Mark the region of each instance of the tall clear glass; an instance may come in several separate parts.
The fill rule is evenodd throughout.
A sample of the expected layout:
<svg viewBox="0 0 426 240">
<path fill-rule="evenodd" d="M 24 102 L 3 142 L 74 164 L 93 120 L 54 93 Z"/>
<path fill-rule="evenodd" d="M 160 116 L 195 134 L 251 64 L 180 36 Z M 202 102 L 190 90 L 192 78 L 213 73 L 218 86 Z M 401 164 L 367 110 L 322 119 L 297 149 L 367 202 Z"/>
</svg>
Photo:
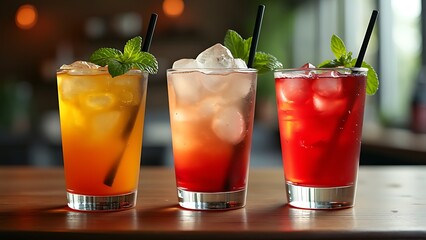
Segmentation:
<svg viewBox="0 0 426 240">
<path fill-rule="evenodd" d="M 281 144 L 288 203 L 295 207 L 313 209 L 331 209 L 352 207 L 354 203 L 361 142 L 361 138 L 366 90 L 366 81 L 367 69 L 361 68 L 308 69 L 304 68 L 278 70 L 274 72 L 275 81 Z"/>
<path fill-rule="evenodd" d="M 245 206 L 254 115 L 257 77 L 257 70 L 253 69 L 168 69 L 167 75 L 170 117 L 174 160 L 179 205 L 185 208 L 205 210 L 241 208 Z"/>
<path fill-rule="evenodd" d="M 84 211 L 109 211 L 122 210 L 134 207 L 136 202 L 140 165 L 143 130 L 148 74 L 137 70 L 132 70 L 123 75 L 113 78 L 106 69 L 70 69 L 58 69 L 57 78 L 63 155 L 68 205 L 72 209 Z"/>
</svg>

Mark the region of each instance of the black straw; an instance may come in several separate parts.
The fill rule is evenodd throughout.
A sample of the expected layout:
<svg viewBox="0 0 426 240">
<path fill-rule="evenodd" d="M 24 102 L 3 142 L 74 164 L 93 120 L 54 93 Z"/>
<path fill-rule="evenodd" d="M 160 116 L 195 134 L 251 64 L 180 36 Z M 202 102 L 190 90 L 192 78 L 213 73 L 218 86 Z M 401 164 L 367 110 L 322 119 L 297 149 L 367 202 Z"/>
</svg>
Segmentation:
<svg viewBox="0 0 426 240">
<path fill-rule="evenodd" d="M 125 150 L 125 148 L 123 145 L 123 149 L 120 154 L 115 160 L 104 179 L 104 184 L 111 187 L 113 183 Z M 155 28 L 158 16 L 156 13 L 152 14 L 150 19 L 148 29 L 145 37 L 145 41 L 143 46 L 142 49 L 143 52 L 148 52 L 150 48 L 151 43 Z M 122 135 L 123 139 L 128 139 L 130 136 L 132 130 L 136 121 L 138 111 L 135 109 L 132 113 L 126 126 L 123 130 L 123 134 Z"/>
<path fill-rule="evenodd" d="M 144 44 L 142 48 L 142 51 L 145 52 L 149 52 L 150 47 L 156 24 L 158 16 L 157 14 L 153 13 L 151 16 L 149 23 L 148 29 L 146 34 Z"/>
<path fill-rule="evenodd" d="M 257 49 L 258 41 L 259 37 L 265 9 L 265 6 L 263 5 L 259 5 L 257 13 L 256 21 L 252 39 L 249 55 L 248 64 L 248 68 L 252 68 L 253 66 L 255 55 Z"/>
<path fill-rule="evenodd" d="M 355 66 L 356 67 L 358 68 L 361 67 L 363 61 L 371 35 L 379 12 L 377 10 L 373 10 L 366 32 L 357 60 Z"/>
</svg>

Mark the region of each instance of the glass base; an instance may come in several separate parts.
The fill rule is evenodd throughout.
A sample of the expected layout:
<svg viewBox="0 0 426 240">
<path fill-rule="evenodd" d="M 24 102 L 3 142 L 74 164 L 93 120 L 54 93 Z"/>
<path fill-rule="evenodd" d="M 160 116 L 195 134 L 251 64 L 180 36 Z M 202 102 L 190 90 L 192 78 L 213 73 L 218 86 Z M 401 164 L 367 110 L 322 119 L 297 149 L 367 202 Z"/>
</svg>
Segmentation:
<svg viewBox="0 0 426 240">
<path fill-rule="evenodd" d="M 295 185 L 288 183 L 286 184 L 287 192 L 287 196 L 288 204 L 294 207 L 300 208 L 311 209 L 337 209 L 353 207 L 354 203 L 355 195 L 355 186 L 334 187 L 324 188 L 307 187 Z"/>
<path fill-rule="evenodd" d="M 178 194 L 179 205 L 184 208 L 196 210 L 228 210 L 245 207 L 246 202 L 246 189 L 237 191 L 229 192 L 208 193 L 204 192 L 192 192 L 177 188 Z"/>
<path fill-rule="evenodd" d="M 118 211 L 127 209 L 132 208 L 136 205 L 136 201 L 137 191 L 122 195 L 104 196 L 93 196 L 76 194 L 67 192 L 68 206 L 72 209 L 82 211 Z"/>
</svg>

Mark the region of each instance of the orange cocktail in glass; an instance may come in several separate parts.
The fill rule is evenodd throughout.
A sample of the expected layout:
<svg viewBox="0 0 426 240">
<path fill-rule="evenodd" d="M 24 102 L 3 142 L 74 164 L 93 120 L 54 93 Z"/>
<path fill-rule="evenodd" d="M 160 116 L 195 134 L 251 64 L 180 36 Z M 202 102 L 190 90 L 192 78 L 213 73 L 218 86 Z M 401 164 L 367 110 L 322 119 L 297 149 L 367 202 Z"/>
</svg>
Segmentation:
<svg viewBox="0 0 426 240">
<path fill-rule="evenodd" d="M 57 73 L 58 93 L 61 124 L 62 143 L 68 203 L 71 208 L 79 210 L 109 210 L 126 209 L 135 205 L 139 174 L 144 119 L 147 82 L 148 74 L 138 70 L 132 70 L 123 75 L 112 78 L 106 68 L 97 67 L 93 64 L 82 62 L 60 68 Z"/>
</svg>

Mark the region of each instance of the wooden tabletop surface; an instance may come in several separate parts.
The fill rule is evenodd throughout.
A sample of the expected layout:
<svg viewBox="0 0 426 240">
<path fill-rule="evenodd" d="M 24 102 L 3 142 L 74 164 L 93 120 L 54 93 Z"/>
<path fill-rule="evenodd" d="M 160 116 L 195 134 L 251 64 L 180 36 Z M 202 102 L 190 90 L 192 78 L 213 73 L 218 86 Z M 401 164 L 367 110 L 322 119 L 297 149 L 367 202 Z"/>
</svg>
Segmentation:
<svg viewBox="0 0 426 240">
<path fill-rule="evenodd" d="M 174 174 L 173 169 L 156 167 L 143 167 L 141 171 L 137 207 L 133 209 L 118 212 L 102 213 L 88 213 L 72 211 L 66 205 L 65 186 L 62 168 L 0 167 L 0 239 L 120 239 L 260 239 L 343 239 L 426 239 L 426 166 L 361 166 L 359 174 L 356 207 L 342 210 L 306 210 L 293 208 L 286 205 L 283 175 L 282 169 L 266 169 L 254 168 L 250 170 L 247 204 L 245 208 L 227 211 L 193 211 L 180 208 L 177 203 Z"/>
</svg>

